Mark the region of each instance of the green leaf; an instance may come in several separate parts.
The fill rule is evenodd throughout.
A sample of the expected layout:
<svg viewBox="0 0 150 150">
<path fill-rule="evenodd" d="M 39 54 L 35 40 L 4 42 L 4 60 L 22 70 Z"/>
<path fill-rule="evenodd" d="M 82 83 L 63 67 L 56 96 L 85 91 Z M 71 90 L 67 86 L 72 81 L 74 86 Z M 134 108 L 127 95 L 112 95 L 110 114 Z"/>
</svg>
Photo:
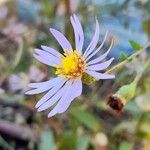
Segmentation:
<svg viewBox="0 0 150 150">
<path fill-rule="evenodd" d="M 123 53 L 122 53 L 119 59 L 120 63 L 121 62 L 125 60 L 128 59 L 128 55 L 127 55 Z"/>
<path fill-rule="evenodd" d="M 136 50 L 137 51 L 141 49 L 142 47 L 140 44 L 135 41 L 131 40 L 129 40 L 129 42 L 132 48 Z"/>
<path fill-rule="evenodd" d="M 19 46 L 16 54 L 15 59 L 13 63 L 13 67 L 15 68 L 19 63 L 23 54 L 23 43 L 24 45 L 23 40 L 20 40 Z"/>
<path fill-rule="evenodd" d="M 126 131 L 130 132 L 134 130 L 135 126 L 135 122 L 134 121 L 126 122 L 125 121 L 115 126 L 112 130 L 112 134 L 115 135 L 120 133 L 124 131 Z"/>
<path fill-rule="evenodd" d="M 94 131 L 95 131 L 99 130 L 100 126 L 100 123 L 98 118 L 97 118 L 89 112 L 88 112 L 82 108 L 80 107 L 75 107 L 71 109 L 71 115 L 81 123 L 85 125 L 86 127 Z"/>
<path fill-rule="evenodd" d="M 63 130 L 63 132 L 61 136 L 59 138 L 57 145 L 57 150 L 75 150 L 76 144 L 76 136 L 75 132 L 66 130 Z"/>
<path fill-rule="evenodd" d="M 77 140 L 77 150 L 87 150 L 90 142 L 90 137 L 87 135 L 84 135 L 80 136 Z"/>
<path fill-rule="evenodd" d="M 28 54 L 30 53 L 26 53 L 24 52 L 22 56 L 20 61 L 13 71 L 13 72 L 17 73 L 18 72 L 23 72 L 28 70 L 29 66 L 32 62 L 32 59 L 29 57 L 32 57 Z"/>
<path fill-rule="evenodd" d="M 132 146 L 133 147 L 131 143 L 126 142 L 122 142 L 119 147 L 119 150 L 132 150 Z"/>
<path fill-rule="evenodd" d="M 40 145 L 40 150 L 55 150 L 54 138 L 53 134 L 51 130 L 43 130 L 41 134 L 41 138 L 40 136 L 41 140 Z"/>
<path fill-rule="evenodd" d="M 145 133 L 150 139 L 150 127 L 149 122 L 143 122 L 142 126 L 140 130 L 140 132 L 141 132 Z"/>
</svg>

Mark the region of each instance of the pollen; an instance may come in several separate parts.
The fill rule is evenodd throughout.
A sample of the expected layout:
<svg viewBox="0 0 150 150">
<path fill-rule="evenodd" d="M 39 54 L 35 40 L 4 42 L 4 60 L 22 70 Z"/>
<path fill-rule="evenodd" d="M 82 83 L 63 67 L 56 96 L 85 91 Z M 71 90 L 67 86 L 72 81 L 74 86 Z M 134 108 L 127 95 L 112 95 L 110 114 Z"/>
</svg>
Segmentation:
<svg viewBox="0 0 150 150">
<path fill-rule="evenodd" d="M 61 64 L 59 67 L 58 65 L 54 67 L 56 67 L 56 74 L 67 78 L 74 78 L 81 77 L 83 75 L 83 71 L 84 72 L 86 67 L 84 66 L 86 66 L 84 61 L 82 57 L 75 51 L 72 54 L 64 53 L 65 57 L 62 57 L 61 60 Z"/>
</svg>

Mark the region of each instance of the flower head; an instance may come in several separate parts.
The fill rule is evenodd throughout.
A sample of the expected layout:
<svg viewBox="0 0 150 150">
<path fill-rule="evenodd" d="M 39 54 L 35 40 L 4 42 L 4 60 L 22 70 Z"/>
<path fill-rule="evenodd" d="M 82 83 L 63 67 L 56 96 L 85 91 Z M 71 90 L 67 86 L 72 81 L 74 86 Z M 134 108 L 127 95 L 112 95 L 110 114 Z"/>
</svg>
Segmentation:
<svg viewBox="0 0 150 150">
<path fill-rule="evenodd" d="M 83 30 L 81 25 L 76 15 L 70 16 L 71 23 L 73 27 L 75 36 L 75 49 L 73 49 L 71 45 L 64 35 L 60 32 L 54 29 L 50 28 L 50 31 L 56 39 L 64 51 L 63 55 L 54 49 L 46 46 L 41 46 L 41 49 L 35 49 L 34 57 L 41 62 L 50 66 L 54 67 L 56 70 L 55 75 L 56 73 L 57 77 L 44 82 L 37 83 L 33 83 L 29 84 L 29 87 L 34 88 L 25 93 L 31 95 L 40 93 L 48 91 L 47 92 L 36 105 L 37 111 L 42 111 L 54 105 L 54 107 L 47 116 L 49 117 L 53 116 L 58 113 L 62 113 L 66 111 L 72 101 L 77 97 L 81 95 L 82 89 L 82 78 L 87 75 L 97 80 L 100 79 L 110 79 L 114 78 L 114 75 L 107 74 L 99 72 L 105 69 L 110 65 L 114 58 L 109 59 L 108 61 L 102 62 L 108 54 L 113 44 L 113 39 L 109 48 L 105 53 L 101 55 L 97 55 L 103 46 L 107 37 L 108 33 L 106 32 L 104 39 L 101 45 L 97 48 L 96 48 L 99 38 L 99 24 L 96 18 L 96 28 L 95 33 L 89 45 L 84 52 L 84 49 L 83 51 L 84 35 Z"/>
<path fill-rule="evenodd" d="M 71 79 L 72 78 L 81 77 L 84 72 L 86 68 L 86 65 L 82 57 L 83 56 L 81 56 L 75 51 L 71 54 L 65 54 L 65 58 L 64 56 L 61 61 L 62 61 L 61 65 L 57 65 L 56 68 L 56 74 L 61 76 L 66 77 Z"/>
</svg>

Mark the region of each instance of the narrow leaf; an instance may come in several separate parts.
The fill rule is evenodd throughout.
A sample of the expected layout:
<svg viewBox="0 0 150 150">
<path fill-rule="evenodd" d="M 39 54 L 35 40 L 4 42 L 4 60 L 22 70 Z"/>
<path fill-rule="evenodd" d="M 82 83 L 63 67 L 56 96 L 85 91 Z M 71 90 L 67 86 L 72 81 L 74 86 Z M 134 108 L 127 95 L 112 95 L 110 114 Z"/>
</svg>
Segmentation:
<svg viewBox="0 0 150 150">
<path fill-rule="evenodd" d="M 119 59 L 120 63 L 121 62 L 125 60 L 129 58 L 128 57 L 127 55 L 123 53 L 123 55 L 122 53 Z"/>
<path fill-rule="evenodd" d="M 136 50 L 137 51 L 141 49 L 142 47 L 140 44 L 133 40 L 129 40 L 129 42 L 132 48 Z"/>
<path fill-rule="evenodd" d="M 119 147 L 119 150 L 132 150 L 133 148 L 131 147 L 133 147 L 131 143 L 126 142 L 122 142 Z"/>
<path fill-rule="evenodd" d="M 75 107 L 71 109 L 71 113 L 73 117 L 74 117 L 80 122 L 86 126 L 88 128 L 94 131 L 97 131 L 100 127 L 100 123 L 98 119 L 99 118 L 97 118 L 89 112 L 88 112 L 82 108 L 80 107 Z"/>
<path fill-rule="evenodd" d="M 41 150 L 55 150 L 54 138 L 53 134 L 51 130 L 43 130 L 41 134 L 40 149 Z"/>
<path fill-rule="evenodd" d="M 87 150 L 90 142 L 90 137 L 87 135 L 84 135 L 80 136 L 77 140 L 77 150 Z"/>
</svg>

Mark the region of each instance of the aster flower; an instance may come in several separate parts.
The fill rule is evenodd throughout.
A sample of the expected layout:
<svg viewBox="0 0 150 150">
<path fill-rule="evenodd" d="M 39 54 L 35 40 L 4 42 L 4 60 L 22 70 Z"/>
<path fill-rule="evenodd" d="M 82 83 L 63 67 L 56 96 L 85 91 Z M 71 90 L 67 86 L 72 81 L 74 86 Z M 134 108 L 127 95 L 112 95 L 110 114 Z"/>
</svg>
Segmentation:
<svg viewBox="0 0 150 150">
<path fill-rule="evenodd" d="M 110 74 L 100 73 L 100 71 L 104 70 L 110 65 L 114 58 L 112 58 L 104 62 L 102 62 L 108 54 L 113 44 L 113 39 L 110 46 L 108 50 L 104 54 L 97 56 L 98 52 L 100 51 L 104 44 L 107 38 L 108 32 L 106 32 L 104 39 L 101 44 L 98 48 L 96 48 L 99 38 L 99 24 L 96 18 L 96 26 L 95 33 L 89 45 L 84 52 L 84 49 L 83 51 L 84 35 L 83 30 L 79 20 L 76 15 L 70 16 L 71 23 L 73 27 L 75 36 L 75 49 L 73 49 L 71 45 L 64 35 L 60 32 L 54 29 L 50 28 L 50 31 L 62 48 L 64 52 L 63 55 L 56 50 L 50 47 L 45 46 L 41 46 L 41 49 L 35 49 L 34 57 L 41 62 L 50 66 L 54 67 L 56 70 L 55 74 L 58 76 L 48 81 L 38 83 L 34 83 L 28 84 L 32 89 L 25 93 L 31 95 L 40 93 L 47 92 L 38 102 L 36 105 L 37 111 L 42 111 L 48 108 L 53 106 L 53 108 L 48 115 L 48 117 L 54 116 L 56 114 L 65 112 L 73 100 L 77 97 L 81 95 L 82 89 L 82 77 L 85 73 L 97 80 L 102 79 L 112 79 L 116 76 Z"/>
</svg>

